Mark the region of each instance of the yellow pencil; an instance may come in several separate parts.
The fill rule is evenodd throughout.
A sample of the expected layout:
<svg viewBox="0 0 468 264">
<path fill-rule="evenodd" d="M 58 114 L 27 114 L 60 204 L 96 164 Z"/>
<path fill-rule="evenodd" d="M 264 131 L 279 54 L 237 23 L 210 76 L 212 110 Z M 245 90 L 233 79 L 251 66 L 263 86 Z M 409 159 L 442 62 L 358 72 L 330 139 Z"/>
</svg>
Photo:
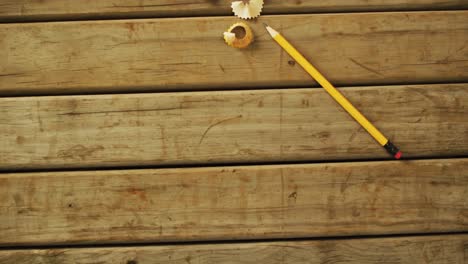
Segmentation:
<svg viewBox="0 0 468 264">
<path fill-rule="evenodd" d="M 400 159 L 402 152 L 391 142 L 371 123 L 328 81 L 323 75 L 300 54 L 285 38 L 272 28 L 265 24 L 266 29 L 274 40 L 298 63 L 333 97 L 356 121 L 381 145 L 393 156 L 397 159 Z"/>
</svg>

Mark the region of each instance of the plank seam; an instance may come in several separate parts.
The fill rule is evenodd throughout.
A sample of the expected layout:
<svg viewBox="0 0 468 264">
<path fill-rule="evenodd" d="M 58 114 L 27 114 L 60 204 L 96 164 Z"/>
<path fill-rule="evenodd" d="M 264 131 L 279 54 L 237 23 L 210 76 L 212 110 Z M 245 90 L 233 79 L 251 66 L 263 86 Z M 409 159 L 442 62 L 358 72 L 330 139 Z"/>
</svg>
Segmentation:
<svg viewBox="0 0 468 264">
<path fill-rule="evenodd" d="M 208 18 L 213 17 L 225 17 L 230 15 L 228 13 L 218 14 L 203 13 L 201 14 L 185 14 L 174 16 L 166 15 L 168 16 L 160 15 L 159 16 L 142 14 L 129 15 L 127 14 L 117 15 L 72 15 L 69 14 L 65 15 L 32 15 L 28 17 L 24 16 L 0 17 L 0 24 L 7 24 L 22 23 L 26 24 L 35 23 L 73 22 L 74 21 L 92 21 L 115 20 L 123 20 L 132 19 L 137 20 L 144 19 L 173 18 L 204 17 Z M 297 11 L 285 13 L 281 12 L 272 12 L 264 11 L 262 15 L 308 15 L 331 14 L 345 14 L 368 13 L 382 13 L 405 12 L 426 12 L 430 11 L 434 12 L 451 11 L 466 11 L 468 8 L 453 7 L 439 8 L 413 8 L 400 8 L 384 10 L 367 10 L 352 9 L 340 11 L 322 11 L 312 12 L 299 9 Z M 41 19 L 40 16 L 51 16 L 47 19 Z M 66 19 L 67 16 L 71 18 Z"/>
<path fill-rule="evenodd" d="M 107 248 L 128 247 L 139 247 L 162 246 L 180 246 L 184 245 L 188 246 L 199 245 L 209 245 L 232 244 L 251 244 L 258 243 L 281 242 L 294 242 L 317 241 L 347 241 L 352 240 L 375 239 L 398 238 L 409 238 L 457 235 L 468 235 L 468 231 L 456 231 L 454 232 L 419 233 L 384 234 L 369 235 L 343 236 L 317 237 L 300 237 L 290 238 L 268 239 L 256 239 L 234 240 L 217 240 L 195 241 L 162 242 L 111 243 L 93 244 L 84 243 L 82 244 L 63 244 L 15 246 L 0 246 L 0 251 L 14 250 L 55 249 Z"/>
<path fill-rule="evenodd" d="M 80 167 L 63 168 L 25 169 L 0 169 L 0 174 L 21 173 L 32 173 L 55 172 L 69 172 L 92 171 L 108 171 L 131 170 L 167 169 L 211 168 L 234 167 L 249 167 L 262 166 L 295 165 L 316 164 L 357 163 L 393 161 L 396 162 L 394 158 L 390 157 L 386 158 L 364 159 L 329 160 L 283 161 L 260 162 L 224 163 L 203 163 L 191 164 L 167 165 L 149 165 L 127 166 L 97 167 L 92 167 L 92 166 L 84 168 Z M 461 155 L 441 156 L 419 157 L 415 156 L 410 158 L 403 158 L 399 161 L 439 160 L 444 160 L 468 158 L 468 153 Z"/>
<path fill-rule="evenodd" d="M 290 90 L 310 88 L 311 89 L 323 89 L 323 88 L 313 83 L 314 82 L 311 78 L 311 84 L 305 85 L 293 85 L 289 84 L 285 85 L 260 85 L 241 87 L 236 88 L 228 86 L 221 88 L 211 89 L 213 88 L 197 88 L 197 86 L 193 86 L 187 89 L 179 89 L 163 90 L 155 89 L 150 91 L 145 89 L 144 87 L 137 88 L 127 87 L 120 87 L 121 91 L 111 91 L 107 92 L 95 91 L 88 93 L 57 93 L 53 92 L 45 93 L 31 93 L 27 92 L 23 94 L 3 94 L 0 90 L 0 98 L 44 97 L 48 97 L 50 96 L 57 97 L 80 96 L 103 95 L 121 95 L 144 94 L 166 94 L 208 92 L 224 92 L 247 91 L 272 91 L 286 89 Z M 369 87 L 390 87 L 394 86 L 396 87 L 404 85 L 428 85 L 463 84 L 468 84 L 468 78 L 461 80 L 446 81 L 440 82 L 396 82 L 374 83 L 358 83 L 342 84 L 336 85 L 337 88 L 342 89 L 362 88 Z"/>
</svg>

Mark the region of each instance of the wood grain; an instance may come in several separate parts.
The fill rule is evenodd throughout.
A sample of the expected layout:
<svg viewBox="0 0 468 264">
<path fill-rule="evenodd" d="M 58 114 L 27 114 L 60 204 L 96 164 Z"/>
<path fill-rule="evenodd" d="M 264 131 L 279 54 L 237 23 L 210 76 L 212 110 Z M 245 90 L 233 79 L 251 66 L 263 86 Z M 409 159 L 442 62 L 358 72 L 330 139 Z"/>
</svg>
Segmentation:
<svg viewBox="0 0 468 264">
<path fill-rule="evenodd" d="M 50 244 L 144 242 L 245 239 L 300 237 L 419 233 L 468 231 L 468 159 L 449 159 L 443 160 L 394 161 L 262 166 L 197 168 L 175 169 L 57 172 L 0 174 L 0 245 L 21 245 Z"/>
<path fill-rule="evenodd" d="M 310 240 L 302 241 L 258 243 L 244 243 L 197 245 L 190 245 L 126 247 L 88 248 L 76 248 L 33 250 L 10 250 L 0 251 L 0 264 L 20 263 L 27 264 L 74 263 L 86 264 L 103 263 L 130 264 L 135 263 L 142 264 L 158 263 L 179 264 L 195 263 L 200 264 L 231 264 L 235 263 L 254 264 L 260 263 L 277 264 L 289 263 L 304 264 L 328 264 L 349 263 L 364 264 L 383 263 L 403 264 L 426 263 L 451 264 L 466 264 L 468 253 L 468 235 L 442 235 L 437 236 L 411 237 L 331 240 L 319 241 Z"/>
<path fill-rule="evenodd" d="M 0 4 L 0 20 L 6 21 L 57 20 L 84 19 L 119 18 L 142 17 L 198 16 L 207 15 L 232 15 L 230 6 L 231 1 L 225 0 L 220 1 L 206 0 L 106 0 L 95 1 L 85 0 L 3 0 Z M 371 1 L 361 0 L 302 1 L 292 0 L 267 0 L 262 14 L 273 14 L 321 12 L 340 12 L 361 11 L 424 10 L 459 9 L 468 8 L 468 3 L 463 0 L 375 0 Z"/>
<path fill-rule="evenodd" d="M 277 16 L 263 16 L 257 21 L 249 22 L 256 36 L 254 44 L 246 50 L 238 50 L 225 45 L 221 35 L 230 24 L 239 21 L 234 17 L 210 17 L 166 19 L 10 24 L 0 24 L 0 87 L 0 94 L 7 95 L 110 92 L 121 91 L 157 91 L 202 89 L 207 90 L 232 88 L 313 86 L 314 82 L 267 34 L 261 22 L 266 22 L 280 31 L 336 85 L 358 85 L 381 84 L 462 82 L 468 79 L 468 11 L 449 11 L 443 12 L 358 13 L 348 14 Z"/>
<path fill-rule="evenodd" d="M 0 98 L 0 169 L 79 168 L 125 166 L 262 162 L 391 158 L 388 153 L 321 89 L 282 89 L 272 90 L 110 95 L 6 98 Z M 402 149 L 404 157 L 436 157 L 465 155 L 468 150 L 468 84 L 447 84 L 443 85 L 425 85 L 348 88 L 340 89 L 386 136 Z"/>
</svg>

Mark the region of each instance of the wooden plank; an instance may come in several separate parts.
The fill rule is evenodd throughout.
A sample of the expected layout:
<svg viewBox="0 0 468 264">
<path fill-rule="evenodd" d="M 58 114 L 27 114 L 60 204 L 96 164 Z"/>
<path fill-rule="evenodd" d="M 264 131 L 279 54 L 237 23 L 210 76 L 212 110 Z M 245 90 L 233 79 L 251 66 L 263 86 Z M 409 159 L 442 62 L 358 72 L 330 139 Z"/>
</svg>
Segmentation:
<svg viewBox="0 0 468 264">
<path fill-rule="evenodd" d="M 394 161 L 262 166 L 195 168 L 177 169 L 57 172 L 0 174 L 0 245 L 22 245 L 49 244 L 145 242 L 242 239 L 330 236 L 468 231 L 468 159 Z"/>
<path fill-rule="evenodd" d="M 160 263 L 183 264 L 191 263 L 206 264 L 212 263 L 225 264 L 239 263 L 250 264 L 260 263 L 277 264 L 289 263 L 306 264 L 356 263 L 363 264 L 380 263 L 384 262 L 398 264 L 428 263 L 451 264 L 466 264 L 468 253 L 468 235 L 441 235 L 439 236 L 358 239 L 344 239 L 317 241 L 312 240 L 300 241 L 289 241 L 253 243 L 212 244 L 160 246 L 150 246 L 87 248 L 72 248 L 29 250 L 10 250 L 0 251 L 0 264 L 18 263 L 27 264 L 72 263 L 88 264 L 103 263 L 141 264 Z"/>
<path fill-rule="evenodd" d="M 0 169 L 77 168 L 154 165 L 229 163 L 387 158 L 392 157 L 321 89 L 282 89 L 273 90 L 108 95 L 6 98 L 0 98 Z M 405 157 L 436 157 L 465 155 L 468 150 L 468 84 L 448 84 L 444 85 L 426 85 L 346 88 L 340 90 L 403 151 Z"/>
<path fill-rule="evenodd" d="M 0 11 L 0 20 L 6 21 L 57 20 L 115 18 L 146 17 L 196 16 L 209 15 L 232 15 L 230 5 L 231 1 L 185 0 L 102 0 L 98 1 L 80 0 L 67 1 L 61 0 L 2 0 Z M 302 1 L 290 0 L 270 0 L 265 3 L 263 14 L 273 14 L 323 12 L 337 12 L 411 10 L 426 10 L 459 9 L 468 8 L 468 3 L 463 0 L 375 0 L 371 1 L 361 0 Z"/>
<path fill-rule="evenodd" d="M 468 81 L 468 11 L 441 12 L 377 13 L 364 13 L 321 15 L 265 16 L 255 22 L 249 22 L 257 36 L 254 45 L 246 50 L 238 50 L 227 46 L 221 37 L 224 30 L 231 24 L 239 21 L 234 17 L 159 19 L 13 24 L 0 24 L 0 57 L 5 59 L 0 61 L 0 94 L 21 95 L 32 93 L 85 93 L 119 91 L 145 91 L 180 90 L 259 87 L 286 87 L 315 85 L 312 80 L 266 33 L 261 22 L 266 22 L 283 32 L 285 36 L 337 85 L 345 85 L 460 82 Z"/>
</svg>

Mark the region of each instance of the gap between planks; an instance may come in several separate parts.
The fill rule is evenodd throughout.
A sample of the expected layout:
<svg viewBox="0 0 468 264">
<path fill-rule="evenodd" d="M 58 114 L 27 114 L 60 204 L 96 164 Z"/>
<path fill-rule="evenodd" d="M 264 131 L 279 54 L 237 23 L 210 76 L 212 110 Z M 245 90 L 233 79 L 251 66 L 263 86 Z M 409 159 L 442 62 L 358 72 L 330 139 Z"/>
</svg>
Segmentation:
<svg viewBox="0 0 468 264">
<path fill-rule="evenodd" d="M 12 246 L 0 246 L 0 251 L 19 250 L 36 250 L 59 249 L 70 249 L 103 248 L 115 248 L 124 247 L 128 248 L 139 247 L 144 247 L 183 246 L 205 245 L 240 244 L 274 243 L 289 242 L 323 241 L 344 241 L 363 240 L 386 239 L 422 238 L 429 237 L 437 238 L 438 237 L 461 236 L 468 236 L 468 231 L 460 231 L 456 232 L 445 232 L 423 233 L 382 234 L 366 235 L 333 236 L 323 237 L 301 237 L 262 239 L 250 239 L 244 240 L 240 239 L 232 240 L 214 240 L 192 241 L 153 242 L 148 242 L 126 243 L 126 242 L 106 244 L 107 243 L 91 244 L 82 243 L 80 244 L 55 244 Z"/>
<path fill-rule="evenodd" d="M 350 159 L 336 160 L 314 160 L 282 161 L 260 162 L 228 163 L 210 163 L 190 164 L 168 165 L 162 165 L 158 166 L 152 165 L 127 166 L 105 167 L 90 167 L 82 168 L 78 167 L 60 168 L 30 169 L 17 168 L 15 169 L 0 169 L 0 175 L 8 173 L 9 174 L 13 173 L 17 174 L 28 173 L 59 172 L 65 172 L 96 171 L 109 171 L 130 170 L 153 169 L 176 169 L 199 168 L 211 168 L 234 167 L 272 166 L 289 165 L 320 164 L 327 163 L 332 164 L 349 163 L 349 162 L 358 163 L 392 161 L 396 159 L 389 157 L 387 158 Z M 446 156 L 440 157 L 436 156 L 432 157 L 420 157 L 416 156 L 408 158 L 408 157 L 400 159 L 402 161 L 428 160 L 447 159 L 457 159 L 468 158 L 468 155 L 456 155 L 452 156 Z"/>
<path fill-rule="evenodd" d="M 116 263 L 137 264 L 160 263 L 185 264 L 196 263 L 201 264 L 216 263 L 223 264 L 242 263 L 246 264 L 261 263 L 275 264 L 296 263 L 318 264 L 341 263 L 345 260 L 349 263 L 367 264 L 380 262 L 384 260 L 397 264 L 407 264 L 429 262 L 434 263 L 461 264 L 466 263 L 468 235 L 445 235 L 441 236 L 378 238 L 347 240 L 325 240 L 284 241 L 249 243 L 202 244 L 188 245 L 150 246 L 120 247 L 70 248 L 56 248 L 28 250 L 0 250 L 0 263 L 46 264 L 51 263 L 80 263 L 85 264 L 98 263 Z"/>
<path fill-rule="evenodd" d="M 85 0 L 76 0 L 70 3 L 66 7 L 58 1 L 54 0 L 38 1 L 31 0 L 19 2 L 14 0 L 3 0 L 0 11 L 0 22 L 58 21 L 63 20 L 69 21 L 74 20 L 113 19 L 139 18 L 203 16 L 217 16 L 232 15 L 229 1 L 200 1 L 191 3 L 184 0 L 154 0 L 148 4 L 144 4 L 140 1 L 134 0 L 126 1 L 123 6 L 110 0 L 98 1 L 89 6 Z M 382 0 L 372 1 L 350 0 L 345 4 L 338 0 L 324 2 L 287 0 L 271 0 L 266 2 L 262 14 L 267 15 L 315 13 L 332 13 L 378 11 L 427 11 L 467 9 L 468 4 L 455 0 L 418 1 L 414 0 L 398 0 L 390 2 Z"/>
</svg>

